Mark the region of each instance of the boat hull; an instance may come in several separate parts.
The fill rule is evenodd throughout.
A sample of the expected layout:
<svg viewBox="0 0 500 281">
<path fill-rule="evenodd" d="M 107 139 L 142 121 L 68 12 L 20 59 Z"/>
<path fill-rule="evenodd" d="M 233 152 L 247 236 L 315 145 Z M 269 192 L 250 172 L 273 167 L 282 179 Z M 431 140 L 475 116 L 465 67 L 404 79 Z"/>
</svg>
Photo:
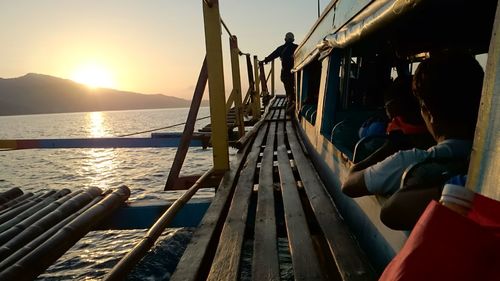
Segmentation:
<svg viewBox="0 0 500 281">
<path fill-rule="evenodd" d="M 391 230 L 382 223 L 379 217 L 381 206 L 386 198 L 378 196 L 367 196 L 359 198 L 351 198 L 345 195 L 341 191 L 341 184 L 349 169 L 347 157 L 334 147 L 327 139 L 317 132 L 316 128 L 304 119 L 299 122 L 299 131 L 306 149 L 325 185 L 329 193 L 333 199 L 342 216 L 350 228 L 377 271 L 381 272 L 387 264 L 401 248 L 406 240 L 407 236 L 406 232 Z"/>
</svg>

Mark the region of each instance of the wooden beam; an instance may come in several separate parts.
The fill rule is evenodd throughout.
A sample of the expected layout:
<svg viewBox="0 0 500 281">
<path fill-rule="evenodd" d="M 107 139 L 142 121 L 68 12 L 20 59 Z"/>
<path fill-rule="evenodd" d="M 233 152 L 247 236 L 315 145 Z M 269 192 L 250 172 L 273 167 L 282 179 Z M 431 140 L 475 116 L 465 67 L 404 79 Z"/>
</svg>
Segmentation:
<svg viewBox="0 0 500 281">
<path fill-rule="evenodd" d="M 328 194 L 313 165 L 305 155 L 298 141 L 295 131 L 291 122 L 287 122 L 286 129 L 290 147 L 302 182 L 313 211 L 324 235 L 336 264 L 339 272 L 343 280 L 376 280 L 375 274 L 364 252 L 362 251 L 338 212 L 329 194 Z"/>
<path fill-rule="evenodd" d="M 319 265 L 318 257 L 315 252 L 313 243 L 301 201 L 299 196 L 298 189 L 292 170 L 285 143 L 284 122 L 280 122 L 278 126 L 278 153 L 277 155 L 284 209 L 287 232 L 292 260 L 295 280 L 324 280 Z"/>
<path fill-rule="evenodd" d="M 268 127 L 266 126 L 260 130 L 252 146 L 252 149 L 247 158 L 245 168 L 241 171 L 231 204 L 220 238 L 220 240 L 207 280 L 233 280 L 235 281 L 239 279 L 239 267 L 243 241 L 244 233 L 246 226 L 250 197 L 253 189 L 255 172 L 261 146 Z"/>
<path fill-rule="evenodd" d="M 213 160 L 214 168 L 218 171 L 224 171 L 229 169 L 228 134 L 226 121 L 224 77 L 223 66 L 221 38 L 221 27 L 218 0 L 212 0 L 210 6 L 203 2 L 203 8 L 205 35 L 205 42 L 207 54 L 207 63 L 209 82 L 209 89 L 210 107 L 212 131 Z"/>
<path fill-rule="evenodd" d="M 270 123 L 266 146 L 263 152 L 263 156 L 259 175 L 259 179 L 256 214 L 254 236 L 254 244 L 252 272 L 252 280 L 280 280 L 279 270 L 277 244 L 277 236 L 275 212 L 274 202 L 273 171 L 273 157 L 276 123 Z"/>
<path fill-rule="evenodd" d="M 176 182 L 178 178 L 184 161 L 189 148 L 189 143 L 192 137 L 198 113 L 206 86 L 208 78 L 207 61 L 206 56 L 203 61 L 202 66 L 200 71 L 190 107 L 187 119 L 181 138 L 179 145 L 177 150 L 165 185 L 164 190 L 172 189 Z"/>
</svg>

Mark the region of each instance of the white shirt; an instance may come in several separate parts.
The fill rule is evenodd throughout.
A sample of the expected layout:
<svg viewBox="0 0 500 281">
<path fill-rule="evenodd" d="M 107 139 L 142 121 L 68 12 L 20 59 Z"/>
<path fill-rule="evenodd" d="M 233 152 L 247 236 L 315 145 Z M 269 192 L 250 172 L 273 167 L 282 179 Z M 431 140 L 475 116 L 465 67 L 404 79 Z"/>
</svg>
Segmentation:
<svg viewBox="0 0 500 281">
<path fill-rule="evenodd" d="M 431 158 L 468 158 L 472 148 L 472 141 L 468 140 L 448 139 L 426 150 L 414 149 L 410 150 L 400 151 L 390 156 L 384 160 L 376 164 L 369 167 L 364 170 L 364 178 L 367 190 L 373 194 L 392 194 L 399 189 L 401 178 L 405 170 L 411 165 L 425 160 Z"/>
</svg>

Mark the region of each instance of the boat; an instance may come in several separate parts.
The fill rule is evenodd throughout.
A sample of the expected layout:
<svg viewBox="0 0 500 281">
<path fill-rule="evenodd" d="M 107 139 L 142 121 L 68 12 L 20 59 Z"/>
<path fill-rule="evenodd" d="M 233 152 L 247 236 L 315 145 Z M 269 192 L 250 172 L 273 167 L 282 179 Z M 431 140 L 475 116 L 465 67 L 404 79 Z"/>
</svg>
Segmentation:
<svg viewBox="0 0 500 281">
<path fill-rule="evenodd" d="M 365 157 L 358 131 L 364 121 L 373 116 L 384 114 L 381 83 L 395 77 L 396 68 L 403 66 L 406 71 L 413 74 L 419 62 L 428 57 L 430 52 L 441 50 L 466 50 L 475 55 L 488 55 L 481 113 L 485 113 L 499 106 L 489 102 L 499 91 L 492 86 L 495 71 L 498 67 L 494 53 L 498 46 L 493 29 L 498 29 L 498 17 L 495 21 L 496 1 L 487 1 L 478 6 L 467 1 L 376 1 L 332 1 L 295 53 L 295 70 L 297 82 L 297 117 L 301 133 L 312 159 L 342 215 L 353 231 L 379 273 L 401 248 L 409 233 L 391 230 L 380 221 L 381 207 L 387 198 L 383 196 L 369 196 L 353 199 L 344 195 L 340 188 L 351 166 Z M 494 148 L 479 147 L 487 131 L 494 130 L 490 122 L 499 118 L 493 114 L 478 121 L 474 150 L 468 174 L 478 176 L 484 173 L 496 173 L 497 166 L 485 164 L 495 155 L 484 152 Z M 480 193 L 484 193 L 498 200 L 498 192 L 491 191 L 491 185 L 499 179 L 492 177 L 492 183 L 477 179 L 470 180 L 468 187 Z M 364 65 L 367 72 L 362 74 Z M 353 89 L 357 86 L 364 89 Z"/>
<path fill-rule="evenodd" d="M 122 280 L 153 245 L 164 229 L 174 225 L 197 227 L 170 280 L 375 280 L 403 246 L 410 232 L 390 229 L 379 218 L 386 196 L 367 196 L 353 199 L 341 193 L 341 185 L 353 164 L 363 158 L 358 130 L 365 120 L 384 111 L 379 83 L 395 78 L 393 68 L 405 69 L 410 73 L 433 51 L 445 49 L 464 49 L 475 55 L 488 55 L 480 111 L 468 173 L 467 189 L 500 201 L 498 169 L 498 107 L 500 92 L 498 87 L 500 10 L 496 1 L 490 0 L 480 4 L 471 1 L 391 0 L 332 0 L 294 53 L 294 69 L 296 97 L 295 112 L 286 114 L 287 104 L 285 97 L 274 93 L 273 63 L 268 77 L 256 59 L 239 51 L 236 37 L 231 34 L 219 15 L 218 1 L 204 0 L 203 4 L 207 53 L 201 69 L 189 116 L 183 134 L 156 135 L 152 140 L 139 140 L 142 146 L 154 143 L 160 146 L 158 139 L 166 138 L 178 148 L 166 189 L 188 189 L 177 201 L 166 204 L 123 204 L 128 190 L 124 187 L 112 193 L 113 199 L 95 207 L 82 203 L 87 209 L 58 224 L 60 228 L 68 224 L 75 228 L 99 216 L 108 218 L 91 224 L 94 229 L 149 228 L 148 233 L 106 276 L 105 280 Z M 38 260 L 54 260 L 47 249 L 56 244 L 70 245 L 91 229 L 87 228 L 69 237 L 49 238 L 19 260 L 1 268 L 0 276 L 6 280 L 30 280 L 46 268 L 46 261 L 31 271 L 25 269 Z M 178 177 L 189 143 L 212 147 L 214 166 L 207 173 L 188 178 Z M 233 88 L 229 98 L 225 98 L 222 65 L 221 33 L 224 27 L 230 36 Z M 208 80 L 210 98 L 211 124 L 197 134 L 193 133 L 193 126 L 203 91 Z M 246 58 L 250 86 L 244 98 L 239 80 L 239 55 Z M 189 200 L 201 187 L 217 187 L 212 201 L 195 202 Z M 106 140 L 101 144 L 87 140 L 70 142 L 71 147 L 93 146 L 115 147 L 114 140 Z M 23 144 L 33 145 L 34 141 L 18 142 L 12 141 L 0 143 L 5 148 L 26 148 Z M 228 152 L 229 144 L 240 150 L 230 163 Z M 110 194 L 92 191 L 97 202 Z M 13 191 L 4 197 L 20 198 L 19 192 Z M 272 81 L 271 89 L 266 88 L 268 79 Z M 51 235 L 56 236 L 62 231 L 56 229 Z M 356 92 L 355 84 L 365 90 Z M 246 130 L 246 125 L 253 125 L 252 130 Z M 122 148 L 127 141 L 118 141 Z"/>
</svg>

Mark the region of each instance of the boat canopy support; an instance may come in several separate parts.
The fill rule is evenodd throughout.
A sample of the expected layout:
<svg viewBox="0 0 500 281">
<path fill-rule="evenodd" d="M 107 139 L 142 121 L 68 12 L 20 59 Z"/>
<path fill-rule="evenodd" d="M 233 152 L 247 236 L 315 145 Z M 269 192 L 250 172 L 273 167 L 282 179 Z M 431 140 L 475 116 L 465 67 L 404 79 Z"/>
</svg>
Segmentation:
<svg viewBox="0 0 500 281">
<path fill-rule="evenodd" d="M 484 82 L 475 134 L 476 134 L 472 151 L 468 174 L 467 187 L 488 197 L 498 200 L 500 200 L 500 177 L 497 172 L 500 165 L 500 146 L 498 142 L 500 138 L 500 37 L 498 33 L 500 32 L 500 5 L 498 5 L 496 11 L 495 21 L 489 49 Z"/>
</svg>

